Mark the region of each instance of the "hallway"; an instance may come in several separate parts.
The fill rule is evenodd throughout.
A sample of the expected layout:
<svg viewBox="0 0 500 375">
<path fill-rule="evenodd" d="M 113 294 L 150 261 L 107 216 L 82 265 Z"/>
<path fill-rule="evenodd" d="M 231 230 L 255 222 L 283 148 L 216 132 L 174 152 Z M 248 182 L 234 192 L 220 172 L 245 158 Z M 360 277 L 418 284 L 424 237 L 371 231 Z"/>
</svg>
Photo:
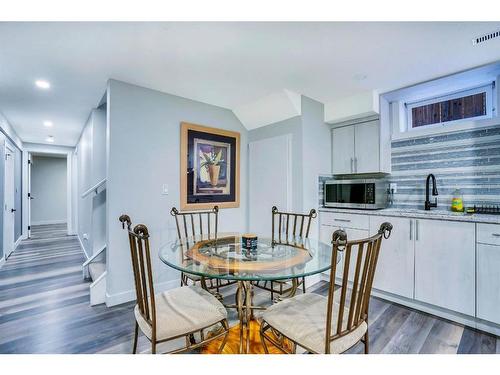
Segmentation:
<svg viewBox="0 0 500 375">
<path fill-rule="evenodd" d="M 32 238 L 21 243 L 0 271 L 0 353 L 91 353 L 99 351 L 119 341 L 131 341 L 133 326 L 132 304 L 127 304 L 110 310 L 103 305 L 91 307 L 89 303 L 89 283 L 83 280 L 81 266 L 85 259 L 76 236 L 66 236 L 66 224 L 33 226 Z"/>
</svg>

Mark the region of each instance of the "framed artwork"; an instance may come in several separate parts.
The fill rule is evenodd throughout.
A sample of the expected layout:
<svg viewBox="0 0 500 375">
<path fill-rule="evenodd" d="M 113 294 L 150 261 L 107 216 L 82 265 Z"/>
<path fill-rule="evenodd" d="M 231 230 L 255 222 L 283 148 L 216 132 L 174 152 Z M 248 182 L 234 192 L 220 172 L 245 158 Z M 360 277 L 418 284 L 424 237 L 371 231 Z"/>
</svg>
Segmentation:
<svg viewBox="0 0 500 375">
<path fill-rule="evenodd" d="M 181 210 L 207 209 L 217 205 L 221 208 L 230 208 L 239 207 L 239 174 L 240 152 L 240 133 L 183 122 L 181 126 L 180 164 L 181 178 L 180 186 L 181 190 Z"/>
</svg>

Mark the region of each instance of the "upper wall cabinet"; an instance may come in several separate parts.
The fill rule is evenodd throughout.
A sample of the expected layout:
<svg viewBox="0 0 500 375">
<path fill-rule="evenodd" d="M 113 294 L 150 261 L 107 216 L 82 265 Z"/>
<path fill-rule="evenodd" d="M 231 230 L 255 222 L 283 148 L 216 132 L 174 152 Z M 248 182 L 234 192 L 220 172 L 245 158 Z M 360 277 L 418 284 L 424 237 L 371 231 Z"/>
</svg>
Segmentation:
<svg viewBox="0 0 500 375">
<path fill-rule="evenodd" d="M 332 173 L 337 174 L 376 173 L 385 171 L 381 168 L 380 157 L 380 124 L 378 120 L 370 120 L 332 129 Z"/>
</svg>

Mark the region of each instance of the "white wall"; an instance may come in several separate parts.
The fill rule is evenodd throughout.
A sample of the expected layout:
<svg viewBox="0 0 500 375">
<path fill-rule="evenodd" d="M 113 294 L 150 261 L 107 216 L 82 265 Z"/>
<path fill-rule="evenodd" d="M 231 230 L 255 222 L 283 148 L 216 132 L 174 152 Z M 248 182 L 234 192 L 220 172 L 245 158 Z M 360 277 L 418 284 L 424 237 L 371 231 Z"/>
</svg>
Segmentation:
<svg viewBox="0 0 500 375">
<path fill-rule="evenodd" d="M 230 110 L 113 80 L 110 80 L 108 86 L 108 148 L 107 211 L 108 235 L 107 266 L 108 274 L 106 304 L 111 305 L 135 299 L 127 233 L 121 227 L 117 217 L 124 213 L 130 214 L 134 224 L 143 223 L 150 229 L 152 257 L 154 264 L 155 280 L 157 291 L 163 288 L 178 286 L 179 276 L 177 272 L 159 261 L 158 250 L 160 246 L 176 238 L 175 225 L 169 213 L 172 206 L 179 207 L 180 191 L 179 183 L 180 171 L 180 123 L 183 121 L 241 132 L 240 191 L 240 208 L 222 209 L 220 213 L 219 230 L 224 231 L 236 231 L 247 230 L 247 190 L 246 186 L 247 170 L 247 132 L 241 123 Z M 161 195 L 162 184 L 169 184 L 169 195 Z"/>
<path fill-rule="evenodd" d="M 92 192 L 84 197 L 82 195 L 105 179 L 107 174 L 106 167 L 107 119 L 106 104 L 92 110 L 86 123 L 76 147 L 76 158 L 74 162 L 77 166 L 78 174 L 76 181 L 77 191 L 75 202 L 78 212 L 78 216 L 77 234 L 87 257 L 91 256 L 106 244 L 106 235 L 105 231 L 106 225 L 106 213 L 105 208 L 107 192 L 104 187 L 100 187 L 98 195 Z"/>
<path fill-rule="evenodd" d="M 302 150 L 303 172 L 302 176 L 303 180 L 303 206 L 304 210 L 308 210 L 312 208 L 318 209 L 318 175 L 331 174 L 331 132 L 330 128 L 324 121 L 324 105 L 319 102 L 302 95 Z M 311 227 L 311 237 L 315 238 L 319 238 L 317 219 Z"/>
<path fill-rule="evenodd" d="M 93 254 L 92 246 L 92 232 L 91 228 L 92 222 L 92 196 L 88 196 L 84 198 L 81 197 L 85 191 L 92 187 L 91 166 L 92 168 L 92 116 L 91 114 L 82 132 L 82 134 L 76 148 L 77 167 L 78 172 L 76 198 L 77 202 L 78 225 L 77 232 L 79 239 L 88 258 Z"/>
<path fill-rule="evenodd" d="M 291 161 L 292 167 L 292 186 L 290 190 L 292 197 L 291 201 L 292 205 L 290 209 L 296 212 L 301 212 L 303 203 L 302 184 L 303 179 L 302 176 L 303 165 L 302 158 L 302 116 L 297 116 L 290 119 L 278 122 L 249 131 L 248 136 L 248 141 L 252 142 L 261 140 L 285 135 L 289 135 L 292 140 Z M 261 168 L 266 168 L 266 166 L 262 164 Z M 249 164 L 253 162 L 253 160 L 249 160 Z"/>
<path fill-rule="evenodd" d="M 67 163 L 66 158 L 56 157 L 32 156 L 31 181 L 31 193 L 34 198 L 31 202 L 31 225 L 61 223 L 66 223 L 67 219 Z"/>
<path fill-rule="evenodd" d="M 330 126 L 324 123 L 324 104 L 301 95 L 301 115 L 293 118 L 249 131 L 249 141 L 259 140 L 287 134 L 292 137 L 292 209 L 297 212 L 308 212 L 311 208 L 318 209 L 318 175 L 331 174 L 331 155 Z M 309 236 L 318 238 L 317 227 L 314 223 Z M 249 163 L 254 162 L 249 159 Z M 267 167 L 262 164 L 262 168 Z"/>
<path fill-rule="evenodd" d="M 346 121 L 357 118 L 361 118 L 375 115 L 379 113 L 379 95 L 377 91 L 373 90 L 369 90 L 356 95 L 342 98 L 326 104 L 324 111 L 324 121 L 330 123 L 334 123 Z"/>
</svg>

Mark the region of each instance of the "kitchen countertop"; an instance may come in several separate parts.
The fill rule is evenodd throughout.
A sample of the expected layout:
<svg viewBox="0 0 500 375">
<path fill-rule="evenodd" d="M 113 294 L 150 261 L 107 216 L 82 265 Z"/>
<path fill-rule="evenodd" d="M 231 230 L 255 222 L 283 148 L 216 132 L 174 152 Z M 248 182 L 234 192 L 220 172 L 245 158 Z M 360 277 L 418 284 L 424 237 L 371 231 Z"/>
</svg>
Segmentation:
<svg viewBox="0 0 500 375">
<path fill-rule="evenodd" d="M 442 210 L 434 210 L 428 211 L 416 209 L 406 209 L 390 208 L 375 210 L 350 209 L 319 207 L 319 212 L 334 212 L 350 214 L 357 214 L 379 216 L 406 217 L 426 219 L 444 220 L 479 223 L 500 224 L 500 215 L 476 214 L 467 214 Z"/>
</svg>

